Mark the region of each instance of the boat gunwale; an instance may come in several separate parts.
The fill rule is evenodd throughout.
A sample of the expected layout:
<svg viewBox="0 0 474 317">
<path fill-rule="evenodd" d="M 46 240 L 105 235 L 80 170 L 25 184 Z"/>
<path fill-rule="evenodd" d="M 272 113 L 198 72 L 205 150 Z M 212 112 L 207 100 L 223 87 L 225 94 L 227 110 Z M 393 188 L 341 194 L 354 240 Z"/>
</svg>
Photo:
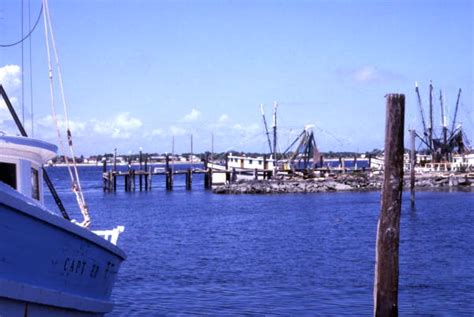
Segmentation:
<svg viewBox="0 0 474 317">
<path fill-rule="evenodd" d="M 39 220 L 57 228 L 73 234 L 79 237 L 89 241 L 106 250 L 118 256 L 124 261 L 127 257 L 124 251 L 117 246 L 90 231 L 89 230 L 60 217 L 50 212 L 49 210 L 33 201 L 29 203 L 26 201 L 33 200 L 26 196 L 20 197 L 14 194 L 22 194 L 5 184 L 5 186 L 0 186 L 0 204 L 31 217 Z"/>
</svg>

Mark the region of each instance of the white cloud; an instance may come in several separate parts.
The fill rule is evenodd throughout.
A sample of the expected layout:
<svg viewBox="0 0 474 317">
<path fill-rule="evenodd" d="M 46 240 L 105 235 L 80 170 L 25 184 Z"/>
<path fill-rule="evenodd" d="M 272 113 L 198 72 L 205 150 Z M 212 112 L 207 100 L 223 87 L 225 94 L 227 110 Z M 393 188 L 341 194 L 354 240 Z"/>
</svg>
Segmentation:
<svg viewBox="0 0 474 317">
<path fill-rule="evenodd" d="M 128 139 L 132 136 L 132 132 L 136 130 L 142 126 L 142 122 L 140 119 L 132 117 L 129 113 L 120 113 L 111 121 L 99 121 L 95 119 L 91 120 L 92 128 L 95 133 L 103 135 L 109 135 L 113 138 L 117 138 Z"/>
<path fill-rule="evenodd" d="M 170 131 L 172 135 L 174 135 L 179 136 L 177 135 L 182 135 L 186 134 L 186 130 L 180 127 L 174 126 L 170 126 Z"/>
<path fill-rule="evenodd" d="M 359 68 L 347 69 L 339 70 L 338 73 L 343 76 L 357 83 L 363 84 L 384 82 L 401 79 L 404 76 L 393 72 L 389 70 L 385 70 L 381 69 L 376 66 L 372 65 L 365 65 Z"/>
<path fill-rule="evenodd" d="M 140 119 L 135 118 L 131 117 L 129 113 L 120 113 L 115 117 L 115 121 L 114 124 L 118 127 L 122 128 L 126 130 L 133 130 L 141 127 L 142 123 Z"/>
<path fill-rule="evenodd" d="M 164 132 L 162 129 L 156 128 L 158 129 L 154 129 L 151 131 L 151 135 L 154 136 L 161 136 L 165 133 Z"/>
<path fill-rule="evenodd" d="M 21 83 L 20 74 L 21 76 L 21 70 L 20 66 L 16 65 L 7 65 L 3 67 L 0 67 L 0 84 L 2 84 L 9 94 L 9 90 L 14 90 L 20 87 Z"/>
<path fill-rule="evenodd" d="M 146 131 L 143 135 L 144 138 L 150 139 L 154 137 L 160 137 L 165 136 L 165 133 L 163 129 L 157 128 L 150 131 Z"/>
<path fill-rule="evenodd" d="M 193 108 L 190 113 L 186 114 L 183 119 L 183 121 L 187 122 L 191 122 L 195 121 L 201 116 L 201 112 L 198 110 L 194 108 Z"/>
<path fill-rule="evenodd" d="M 56 129 L 56 124 L 52 116 L 50 115 L 36 119 L 36 124 L 45 128 L 49 129 L 53 128 Z M 73 135 L 78 134 L 86 130 L 86 123 L 69 120 L 69 126 Z M 61 116 L 57 116 L 58 124 L 61 132 L 66 131 L 67 127 L 67 125 L 65 119 Z"/>
<path fill-rule="evenodd" d="M 377 69 L 373 66 L 363 66 L 363 67 L 354 71 L 353 76 L 354 80 L 358 82 L 364 83 L 374 81 L 378 79 L 379 78 L 379 74 Z"/>
<path fill-rule="evenodd" d="M 223 114 L 219 117 L 218 122 L 220 124 L 221 124 L 225 123 L 229 121 L 229 118 L 227 114 Z"/>
<path fill-rule="evenodd" d="M 246 125 L 238 124 L 239 123 L 235 124 L 230 128 L 235 131 L 234 132 L 242 134 L 240 135 L 251 136 L 256 135 L 256 133 L 260 133 L 260 129 L 261 130 L 258 124 L 252 124 Z"/>
<path fill-rule="evenodd" d="M 17 65 L 7 65 L 0 68 L 0 83 L 4 88 L 9 97 L 10 101 L 14 107 L 18 104 L 18 99 L 14 95 L 17 89 L 21 86 L 21 82 L 20 78 L 21 74 L 21 68 Z M 5 101 L 0 96 L 0 128 L 5 129 L 6 127 L 3 121 L 8 121 L 13 120 L 11 116 L 6 105 Z"/>
</svg>

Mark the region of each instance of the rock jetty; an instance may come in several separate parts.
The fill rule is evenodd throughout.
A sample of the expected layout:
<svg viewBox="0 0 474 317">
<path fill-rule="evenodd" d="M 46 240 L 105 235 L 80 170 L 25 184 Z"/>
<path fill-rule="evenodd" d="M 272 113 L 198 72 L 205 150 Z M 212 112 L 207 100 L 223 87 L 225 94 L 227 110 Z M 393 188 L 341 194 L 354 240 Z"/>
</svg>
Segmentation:
<svg viewBox="0 0 474 317">
<path fill-rule="evenodd" d="M 382 186 L 383 176 L 379 175 L 371 175 L 367 173 L 359 174 L 343 174 L 331 177 L 319 178 L 304 178 L 296 176 L 279 176 L 278 178 L 270 180 L 239 180 L 233 183 L 213 187 L 213 192 L 219 194 L 266 194 L 289 193 L 309 193 L 326 192 L 349 191 L 361 191 L 380 190 Z M 415 183 L 416 189 L 457 188 L 462 188 L 474 191 L 474 174 L 452 174 L 450 175 L 417 175 Z M 404 181 L 404 189 L 410 188 L 410 181 L 409 176 L 405 176 Z"/>
</svg>

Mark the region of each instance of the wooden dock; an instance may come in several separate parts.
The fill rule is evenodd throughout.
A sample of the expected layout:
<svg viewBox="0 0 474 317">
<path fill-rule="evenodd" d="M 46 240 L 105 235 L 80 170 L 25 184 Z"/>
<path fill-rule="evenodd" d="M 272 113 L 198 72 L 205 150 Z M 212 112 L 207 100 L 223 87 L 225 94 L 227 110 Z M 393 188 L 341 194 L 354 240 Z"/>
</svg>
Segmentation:
<svg viewBox="0 0 474 317">
<path fill-rule="evenodd" d="M 238 177 L 244 175 L 248 178 L 252 179 L 268 179 L 272 177 L 272 170 L 260 170 L 244 171 L 233 168 L 229 168 L 221 170 L 211 168 L 205 160 L 204 163 L 204 168 L 189 168 L 180 170 L 173 167 L 167 156 L 165 168 L 155 168 L 148 165 L 146 159 L 143 165 L 141 159 L 137 170 L 130 163 L 127 171 L 118 171 L 115 165 L 111 170 L 108 170 L 106 162 L 104 160 L 102 177 L 103 181 L 103 190 L 106 192 L 116 192 L 118 188 L 118 183 L 122 183 L 123 187 L 126 192 L 139 190 L 140 191 L 147 191 L 152 190 L 153 183 L 160 178 L 164 180 L 166 190 L 173 190 L 175 177 L 184 175 L 185 179 L 185 186 L 187 190 L 191 190 L 193 183 L 193 176 L 197 174 L 203 174 L 203 184 L 205 189 L 212 189 L 212 185 L 221 185 L 225 183 L 231 183 L 236 181 Z M 123 178 L 123 182 L 118 180 Z"/>
</svg>

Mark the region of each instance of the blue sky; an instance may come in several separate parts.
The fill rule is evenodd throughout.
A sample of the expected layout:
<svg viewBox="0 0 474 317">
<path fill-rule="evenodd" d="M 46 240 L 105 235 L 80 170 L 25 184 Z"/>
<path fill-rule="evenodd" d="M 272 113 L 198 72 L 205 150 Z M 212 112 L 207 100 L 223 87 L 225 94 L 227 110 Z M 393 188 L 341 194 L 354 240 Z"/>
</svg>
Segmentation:
<svg viewBox="0 0 474 317">
<path fill-rule="evenodd" d="M 473 143 L 474 99 L 473 30 L 474 10 L 472 1 L 270 1 L 158 1 L 104 0 L 98 1 L 48 0 L 62 67 L 69 114 L 77 153 L 88 154 L 110 152 L 116 147 L 120 153 L 136 153 L 141 146 L 145 152 L 171 152 L 171 139 L 175 136 L 175 152 L 188 152 L 192 133 L 195 152 L 211 150 L 211 137 L 214 133 L 214 151 L 238 150 L 263 152 L 268 148 L 258 105 L 263 103 L 270 123 L 273 100 L 279 103 L 280 148 L 285 149 L 307 124 L 313 124 L 317 142 L 321 151 L 365 151 L 383 147 L 385 94 L 393 92 L 406 94 L 406 128 L 421 129 L 414 87 L 415 80 L 419 83 L 424 105 L 428 105 L 428 87 L 430 78 L 435 86 L 435 125 L 439 126 L 439 89 L 443 90 L 449 115 L 453 115 L 457 89 L 463 89 L 459 118 Z M 56 142 L 51 117 L 43 21 L 32 37 L 35 135 Z M 0 49 L 0 78 L 21 113 L 21 46 Z M 0 44 L 12 42 L 21 36 L 21 1 L 7 0 L 0 3 Z M 27 41 L 24 48 L 25 124 L 31 131 L 28 54 L 29 46 Z M 14 132 L 5 114 L 0 114 L 0 130 Z M 36 18 L 41 0 L 30 0 L 32 19 Z M 28 29 L 28 0 L 25 0 L 24 30 Z"/>
</svg>

